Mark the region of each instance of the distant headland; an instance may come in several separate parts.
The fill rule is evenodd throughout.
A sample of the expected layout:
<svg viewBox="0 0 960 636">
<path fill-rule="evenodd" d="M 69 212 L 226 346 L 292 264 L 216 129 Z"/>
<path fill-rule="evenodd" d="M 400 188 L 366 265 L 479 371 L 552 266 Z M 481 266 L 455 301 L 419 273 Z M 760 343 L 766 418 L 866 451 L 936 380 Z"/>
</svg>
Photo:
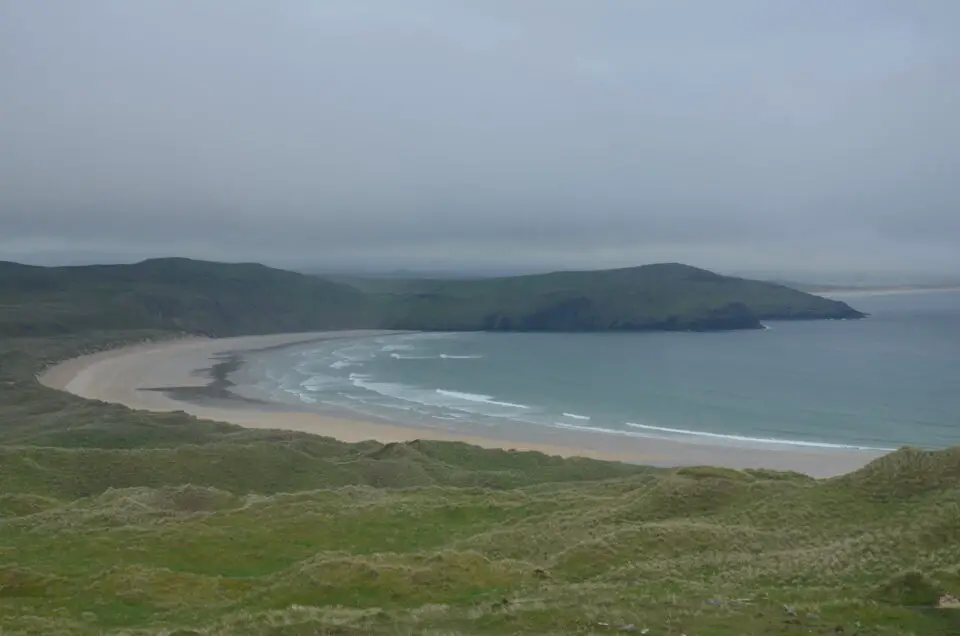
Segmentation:
<svg viewBox="0 0 960 636">
<path fill-rule="evenodd" d="M 865 315 L 845 303 L 778 284 L 727 276 L 682 264 L 668 263 L 610 270 L 557 272 L 545 274 L 478 279 L 330 279 L 248 263 L 221 263 L 165 257 L 128 265 L 41 267 L 0 262 L 0 300 L 8 309 L 0 311 L 0 336 L 42 336 L 93 329 L 171 329 L 218 336 L 361 328 L 439 331 L 524 331 L 577 332 L 632 331 L 705 331 L 759 329 L 766 320 L 860 319 Z"/>
</svg>

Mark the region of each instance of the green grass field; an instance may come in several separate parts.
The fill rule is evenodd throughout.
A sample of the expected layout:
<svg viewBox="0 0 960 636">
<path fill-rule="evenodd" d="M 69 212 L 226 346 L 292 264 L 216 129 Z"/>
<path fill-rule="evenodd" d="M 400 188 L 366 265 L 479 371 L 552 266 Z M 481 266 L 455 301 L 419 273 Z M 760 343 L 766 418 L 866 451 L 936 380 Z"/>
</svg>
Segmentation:
<svg viewBox="0 0 960 636">
<path fill-rule="evenodd" d="M 918 473 L 950 464 L 956 478 L 957 454 L 933 456 L 905 453 L 846 480 L 818 483 L 802 478 L 688 470 L 506 488 L 423 485 L 400 488 L 346 485 L 288 493 L 242 495 L 210 486 L 122 487 L 79 499 L 22 493 L 3 495 L 0 543 L 4 633 L 157 633 L 174 628 L 209 634 L 405 634 L 604 633 L 633 625 L 654 634 L 921 634 L 955 634 L 949 610 L 930 611 L 940 594 L 960 584 L 960 522 L 957 489 L 917 485 L 910 494 L 876 490 L 870 472 Z M 21 462 L 64 466 L 39 451 Z"/>
</svg>

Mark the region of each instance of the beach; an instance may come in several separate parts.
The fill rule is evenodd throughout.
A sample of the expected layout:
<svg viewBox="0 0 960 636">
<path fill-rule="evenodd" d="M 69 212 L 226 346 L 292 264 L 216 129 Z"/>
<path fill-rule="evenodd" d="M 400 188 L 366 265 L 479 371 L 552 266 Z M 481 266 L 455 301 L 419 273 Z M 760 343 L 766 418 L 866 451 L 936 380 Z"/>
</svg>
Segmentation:
<svg viewBox="0 0 960 636">
<path fill-rule="evenodd" d="M 455 431 L 357 419 L 313 411 L 304 406 L 253 399 L 241 386 L 231 384 L 232 372 L 243 365 L 243 353 L 334 339 L 355 339 L 386 335 L 390 332 L 349 331 L 298 334 L 285 334 L 219 339 L 191 338 L 158 343 L 140 344 L 72 359 L 46 370 L 39 378 L 44 385 L 90 399 L 122 404 L 134 409 L 165 412 L 182 411 L 203 419 L 227 422 L 250 428 L 291 430 L 335 438 L 345 442 L 376 441 L 384 443 L 425 439 L 463 442 L 488 448 L 541 452 L 564 457 L 579 456 L 605 460 L 665 466 L 709 465 L 739 469 L 756 468 L 796 471 L 816 477 L 831 477 L 855 470 L 884 453 L 880 452 L 819 448 L 762 448 L 654 438 L 624 438 L 597 432 L 558 430 L 517 431 L 510 439 L 461 434 Z"/>
</svg>

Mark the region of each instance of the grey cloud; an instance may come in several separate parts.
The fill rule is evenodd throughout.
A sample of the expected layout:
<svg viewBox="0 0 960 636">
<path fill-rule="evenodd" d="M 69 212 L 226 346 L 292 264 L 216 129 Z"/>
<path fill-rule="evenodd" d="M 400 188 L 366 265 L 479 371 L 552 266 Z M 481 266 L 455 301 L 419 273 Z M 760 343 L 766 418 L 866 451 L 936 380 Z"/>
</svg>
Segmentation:
<svg viewBox="0 0 960 636">
<path fill-rule="evenodd" d="M 957 268 L 960 264 L 959 198 L 955 167 L 960 164 L 960 81 L 960 44 L 954 36 L 960 8 L 953 0 L 768 3 L 758 0 L 653 2 L 558 0 L 463 2 L 424 0 L 163 3 L 92 0 L 85 2 L 14 0 L 0 4 L 0 74 L 6 81 L 0 107 L 0 257 L 44 262 L 75 258 L 107 260 L 166 254 L 286 263 L 416 265 L 606 266 L 675 259 L 716 268 Z"/>
</svg>

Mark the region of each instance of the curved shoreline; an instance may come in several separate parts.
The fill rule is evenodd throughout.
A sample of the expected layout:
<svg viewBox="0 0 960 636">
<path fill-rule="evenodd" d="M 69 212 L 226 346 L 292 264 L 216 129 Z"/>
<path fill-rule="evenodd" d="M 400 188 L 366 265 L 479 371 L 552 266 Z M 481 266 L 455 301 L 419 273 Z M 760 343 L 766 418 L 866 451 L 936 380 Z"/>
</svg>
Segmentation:
<svg viewBox="0 0 960 636">
<path fill-rule="evenodd" d="M 125 347 L 68 360 L 45 371 L 38 378 L 44 385 L 90 399 L 122 404 L 134 409 L 163 412 L 184 411 L 199 418 L 234 423 L 248 428 L 285 429 L 332 437 L 345 442 L 373 440 L 385 443 L 422 439 L 463 442 L 488 448 L 543 452 L 550 455 L 591 457 L 597 459 L 664 466 L 709 465 L 732 468 L 765 468 L 800 472 L 816 477 L 831 477 L 855 470 L 885 453 L 853 450 L 757 448 L 651 438 L 624 439 L 596 432 L 522 430 L 512 439 L 482 437 L 450 431 L 330 416 L 276 403 L 255 400 L 230 392 L 223 368 L 218 379 L 213 369 L 229 360 L 241 365 L 243 353 L 316 341 L 388 335 L 395 332 L 372 331 L 301 333 L 219 339 L 193 338 Z"/>
</svg>

